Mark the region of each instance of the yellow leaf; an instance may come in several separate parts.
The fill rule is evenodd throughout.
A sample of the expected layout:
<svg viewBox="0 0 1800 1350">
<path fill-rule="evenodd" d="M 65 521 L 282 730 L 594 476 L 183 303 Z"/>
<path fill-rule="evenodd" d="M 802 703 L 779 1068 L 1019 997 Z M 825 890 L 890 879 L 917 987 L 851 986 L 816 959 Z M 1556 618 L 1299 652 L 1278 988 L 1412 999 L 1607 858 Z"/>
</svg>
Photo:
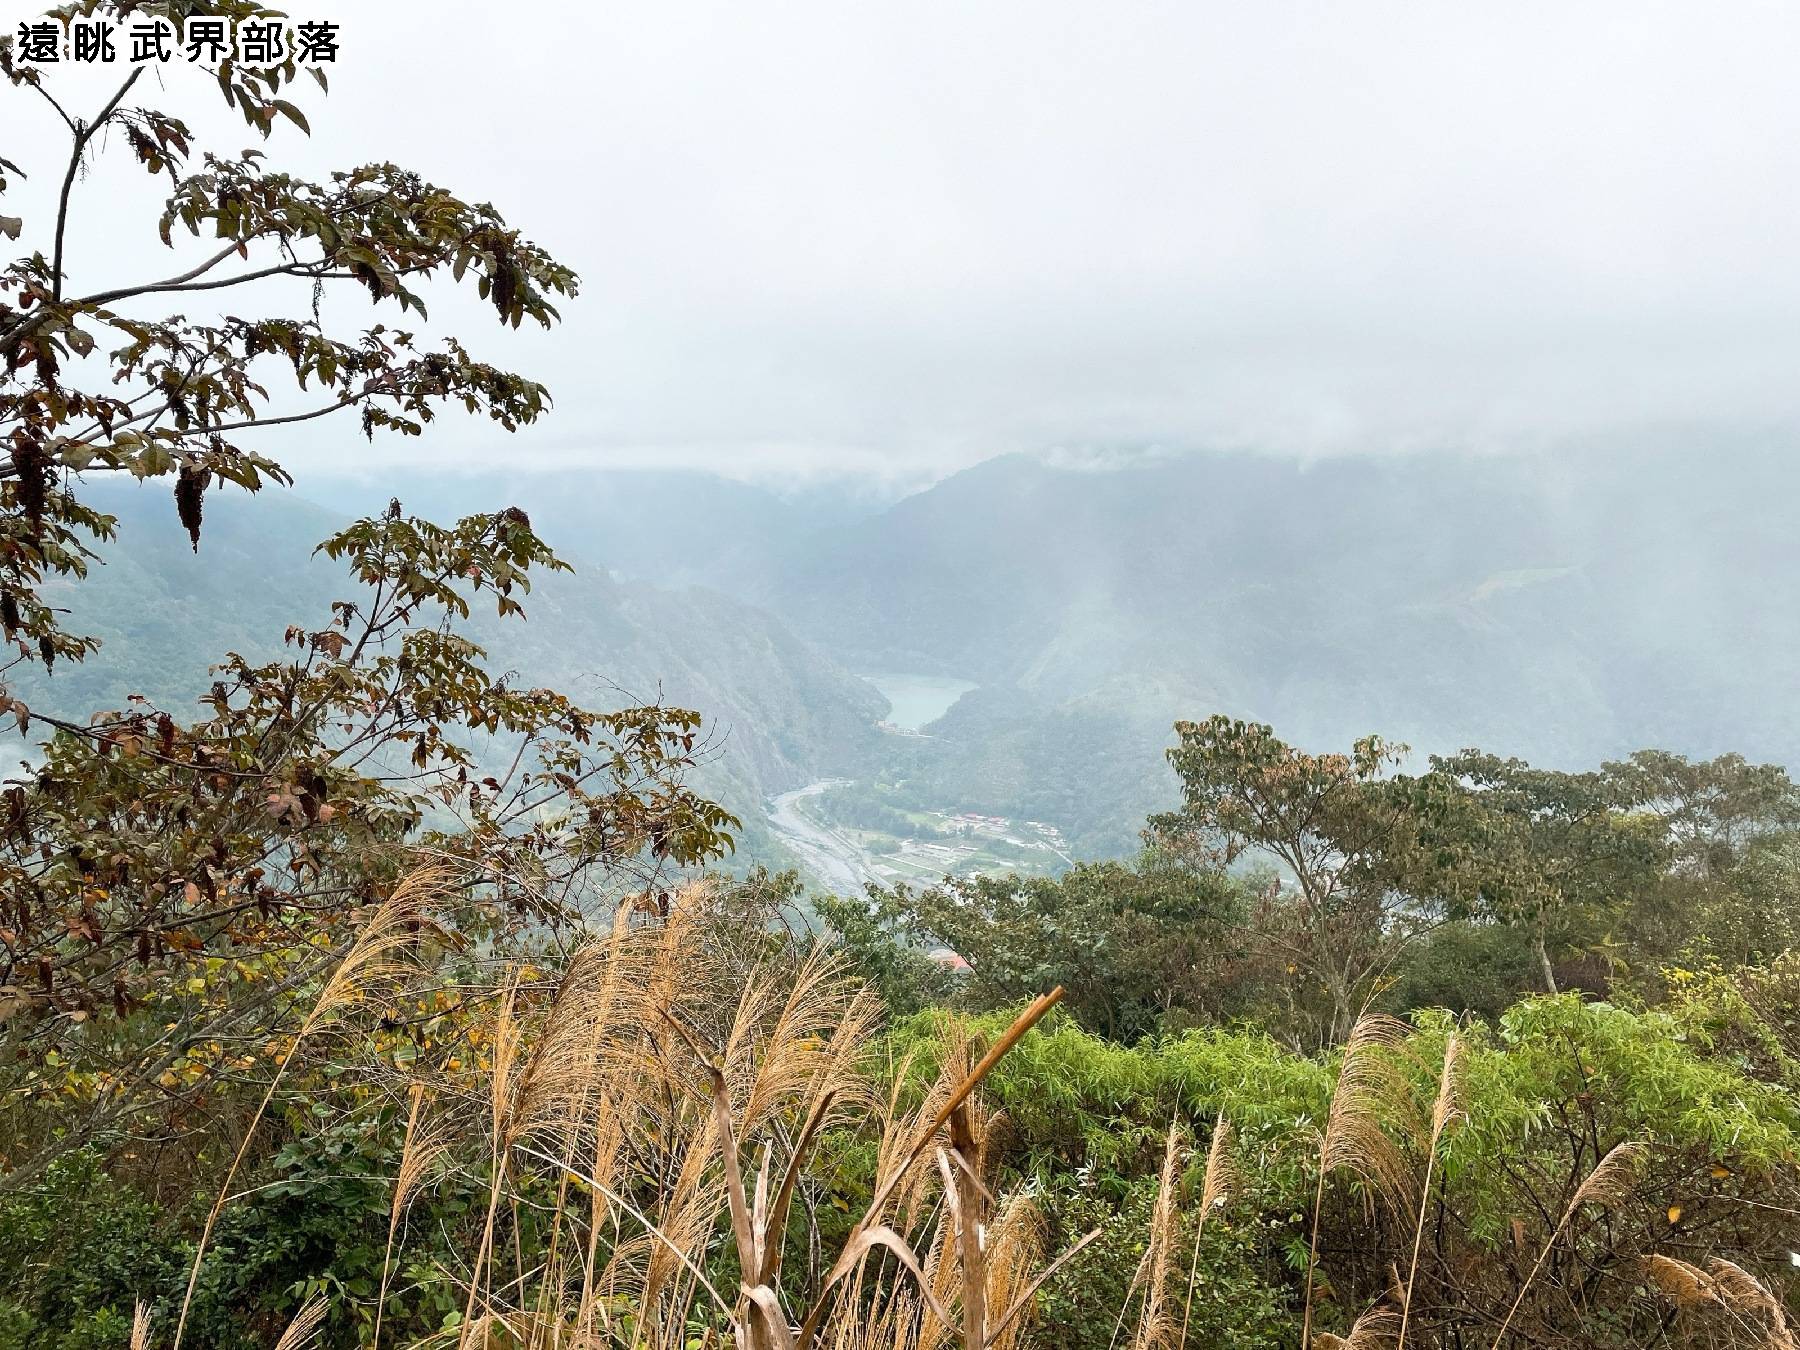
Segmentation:
<svg viewBox="0 0 1800 1350">
<path fill-rule="evenodd" d="M 1667 1212 L 1668 1221 L 1672 1225 L 1678 1223 L 1682 1216 L 1683 1210 L 1679 1204 L 1670 1206 Z"/>
</svg>

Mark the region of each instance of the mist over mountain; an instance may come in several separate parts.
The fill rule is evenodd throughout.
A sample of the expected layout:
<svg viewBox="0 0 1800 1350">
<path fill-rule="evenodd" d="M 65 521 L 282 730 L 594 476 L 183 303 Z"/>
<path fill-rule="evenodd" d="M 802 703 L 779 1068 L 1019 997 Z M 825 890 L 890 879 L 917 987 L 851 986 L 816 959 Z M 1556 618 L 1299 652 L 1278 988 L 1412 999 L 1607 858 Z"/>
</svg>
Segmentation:
<svg viewBox="0 0 1800 1350">
<path fill-rule="evenodd" d="M 1231 713 L 1272 722 L 1294 741 L 1324 747 L 1376 730 L 1432 751 L 1478 744 L 1550 763 L 1586 762 L 1651 743 L 1702 754 L 1751 745 L 1770 758 L 1800 759 L 1800 725 L 1789 697 L 1800 636 L 1800 549 L 1786 511 L 1800 489 L 1800 466 L 1784 450 L 1738 447 L 1712 454 L 1656 452 L 1569 457 L 1331 459 L 1314 464 L 1243 454 L 1152 456 L 1089 467 L 1015 455 L 955 475 L 872 519 L 786 547 L 744 590 L 859 668 L 932 670 L 1022 691 L 1052 708 L 1094 702 L 1128 717 Z"/>
<path fill-rule="evenodd" d="M 488 649 L 491 667 L 531 684 L 563 689 L 593 708 L 652 702 L 697 709 L 707 717 L 705 785 L 746 820 L 751 857 L 766 844 L 760 820 L 763 799 L 865 759 L 886 703 L 876 691 L 762 610 L 711 590 L 616 581 L 606 570 L 573 555 L 576 572 L 536 578 L 521 622 L 478 610 L 466 631 Z M 210 683 L 209 667 L 233 649 L 257 660 L 275 656 L 288 624 L 324 627 L 332 599 L 356 597 L 357 589 L 342 564 L 312 555 L 314 546 L 350 518 L 277 489 L 252 497 L 224 490 L 209 496 L 199 554 L 192 551 L 165 492 L 108 485 L 95 489 L 95 503 L 119 518 L 119 534 L 86 581 L 45 590 L 68 608 L 70 628 L 102 638 L 102 649 L 83 663 L 15 673 L 11 688 L 33 706 L 78 718 L 98 709 L 123 707 L 132 693 L 184 715 Z M 482 509 L 498 509 L 506 500 L 489 497 Z M 554 523 L 545 532 L 561 545 Z"/>
<path fill-rule="evenodd" d="M 528 510 L 538 531 L 557 549 L 621 576 L 665 586 L 728 583 L 750 571 L 758 573 L 792 541 L 811 537 L 875 515 L 903 496 L 881 481 L 864 478 L 824 478 L 794 482 L 780 489 L 693 470 L 592 469 L 511 470 L 426 477 L 400 472 L 366 478 L 310 476 L 298 486 L 309 497 L 352 516 L 375 510 L 395 494 L 409 511 L 431 519 L 445 519 L 515 503 Z"/>
<path fill-rule="evenodd" d="M 1477 746 L 1549 766 L 1587 766 L 1652 744 L 1703 757 L 1738 748 L 1758 759 L 1800 763 L 1800 719 L 1790 695 L 1800 644 L 1800 546 L 1785 514 L 1800 492 L 1800 464 L 1779 448 L 1736 443 L 1705 454 L 1667 449 L 1561 456 L 1336 458 L 1310 464 L 1270 456 L 1213 453 L 995 458 L 896 501 L 848 479 L 780 490 L 688 472 L 496 473 L 408 483 L 407 509 L 440 518 L 517 503 L 580 570 L 538 584 L 524 625 L 475 625 L 500 666 L 606 706 L 657 698 L 703 711 L 717 740 L 708 782 L 751 822 L 756 857 L 765 798 L 826 778 L 856 777 L 912 809 L 981 811 L 1058 823 L 1083 853 L 1126 852 L 1145 813 L 1168 806 L 1176 787 L 1162 756 L 1174 719 L 1220 712 L 1270 722 L 1290 742 L 1325 750 L 1375 731 L 1429 754 Z M 108 640 L 100 656 L 20 691 L 67 708 L 115 706 L 131 691 L 179 706 L 204 686 L 206 666 L 229 648 L 267 654 L 296 614 L 321 614 L 349 583 L 309 550 L 349 514 L 386 501 L 382 483 L 322 483 L 331 510 L 283 493 L 210 499 L 200 566 L 160 493 L 110 489 L 103 500 L 121 516 L 121 538 L 91 583 L 65 589 L 73 623 Z M 942 677 L 953 691 L 922 737 L 881 730 L 888 703 L 860 674 L 883 671 Z M 956 701 L 954 679 L 979 686 Z"/>
</svg>

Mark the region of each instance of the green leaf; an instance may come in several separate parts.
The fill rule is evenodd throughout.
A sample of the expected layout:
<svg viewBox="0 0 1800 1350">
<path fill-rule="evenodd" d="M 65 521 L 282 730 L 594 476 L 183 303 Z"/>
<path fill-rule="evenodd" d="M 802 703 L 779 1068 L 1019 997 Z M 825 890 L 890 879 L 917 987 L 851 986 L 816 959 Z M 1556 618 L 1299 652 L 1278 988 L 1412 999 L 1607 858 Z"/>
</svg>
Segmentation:
<svg viewBox="0 0 1800 1350">
<path fill-rule="evenodd" d="M 276 99 L 272 101 L 275 108 L 306 134 L 310 136 L 310 125 L 301 110 L 294 104 L 285 100 Z"/>
</svg>

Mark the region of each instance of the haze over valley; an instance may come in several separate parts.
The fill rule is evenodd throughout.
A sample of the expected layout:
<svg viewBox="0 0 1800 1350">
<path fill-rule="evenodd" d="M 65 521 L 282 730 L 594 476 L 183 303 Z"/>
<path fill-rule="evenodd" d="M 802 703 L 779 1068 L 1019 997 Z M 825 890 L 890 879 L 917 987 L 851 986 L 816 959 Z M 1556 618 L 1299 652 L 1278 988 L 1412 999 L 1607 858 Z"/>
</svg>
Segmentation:
<svg viewBox="0 0 1800 1350">
<path fill-rule="evenodd" d="M 1428 754 L 1490 746 L 1547 767 L 1595 763 L 1653 744 L 1704 757 L 1747 744 L 1784 763 L 1800 762 L 1800 721 L 1788 696 L 1800 643 L 1800 546 L 1785 516 L 1800 474 L 1783 447 L 1736 441 L 1701 454 L 1673 446 L 1546 457 L 1403 456 L 1316 461 L 1222 452 L 1001 456 L 904 495 L 848 479 L 780 489 L 700 474 L 632 471 L 442 477 L 427 484 L 322 479 L 248 500 L 216 493 L 198 558 L 154 491 L 109 486 L 100 499 L 122 516 L 121 536 L 90 583 L 70 588 L 71 618 L 108 642 L 98 657 L 22 687 L 26 697 L 113 707 L 133 691 L 178 706 L 206 687 L 206 665 L 228 649 L 268 653 L 298 605 L 319 613 L 346 588 L 336 566 L 307 555 L 346 515 L 404 491 L 408 509 L 443 517 L 517 503 L 578 570 L 539 582 L 522 629 L 476 629 L 522 680 L 573 687 L 598 705 L 657 699 L 703 712 L 711 738 L 702 780 L 747 822 L 737 862 L 794 865 L 831 884 L 1021 866 L 1056 871 L 1074 857 L 1129 854 L 1146 814 L 1171 804 L 1175 779 L 1162 761 L 1174 720 L 1223 713 L 1270 722 L 1296 743 L 1324 751 L 1376 731 Z M 1007 821 L 984 841 L 961 816 Z M 831 863 L 817 849 L 824 830 L 835 838 Z"/>
</svg>

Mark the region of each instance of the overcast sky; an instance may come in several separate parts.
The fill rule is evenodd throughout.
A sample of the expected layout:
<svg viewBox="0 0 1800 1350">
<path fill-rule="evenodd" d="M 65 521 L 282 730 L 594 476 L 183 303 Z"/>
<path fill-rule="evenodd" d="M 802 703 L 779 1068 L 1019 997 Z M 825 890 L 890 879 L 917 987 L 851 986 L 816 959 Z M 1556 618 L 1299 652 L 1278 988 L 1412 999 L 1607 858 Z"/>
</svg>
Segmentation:
<svg viewBox="0 0 1800 1350">
<path fill-rule="evenodd" d="M 314 169 L 389 157 L 501 209 L 583 275 L 584 291 L 554 335 L 500 333 L 476 311 L 439 304 L 433 316 L 482 333 L 479 350 L 549 382 L 558 411 L 512 446 L 535 462 L 704 463 L 743 473 L 860 466 L 911 477 L 1017 448 L 1225 445 L 1305 452 L 1453 446 L 1506 449 L 1680 423 L 1787 428 L 1800 422 L 1800 5 L 1771 3 L 1315 3 L 1100 0 L 682 0 L 677 4 L 294 0 L 293 15 L 341 20 L 344 51 L 331 99 L 313 101 L 313 143 L 289 134 L 276 145 Z M 487 457 L 487 425 L 444 423 L 426 447 L 379 442 L 380 453 Z M 343 467 L 369 454 L 350 426 L 287 447 L 302 464 Z M 117 215 L 75 237 L 90 267 L 124 258 Z"/>
</svg>

